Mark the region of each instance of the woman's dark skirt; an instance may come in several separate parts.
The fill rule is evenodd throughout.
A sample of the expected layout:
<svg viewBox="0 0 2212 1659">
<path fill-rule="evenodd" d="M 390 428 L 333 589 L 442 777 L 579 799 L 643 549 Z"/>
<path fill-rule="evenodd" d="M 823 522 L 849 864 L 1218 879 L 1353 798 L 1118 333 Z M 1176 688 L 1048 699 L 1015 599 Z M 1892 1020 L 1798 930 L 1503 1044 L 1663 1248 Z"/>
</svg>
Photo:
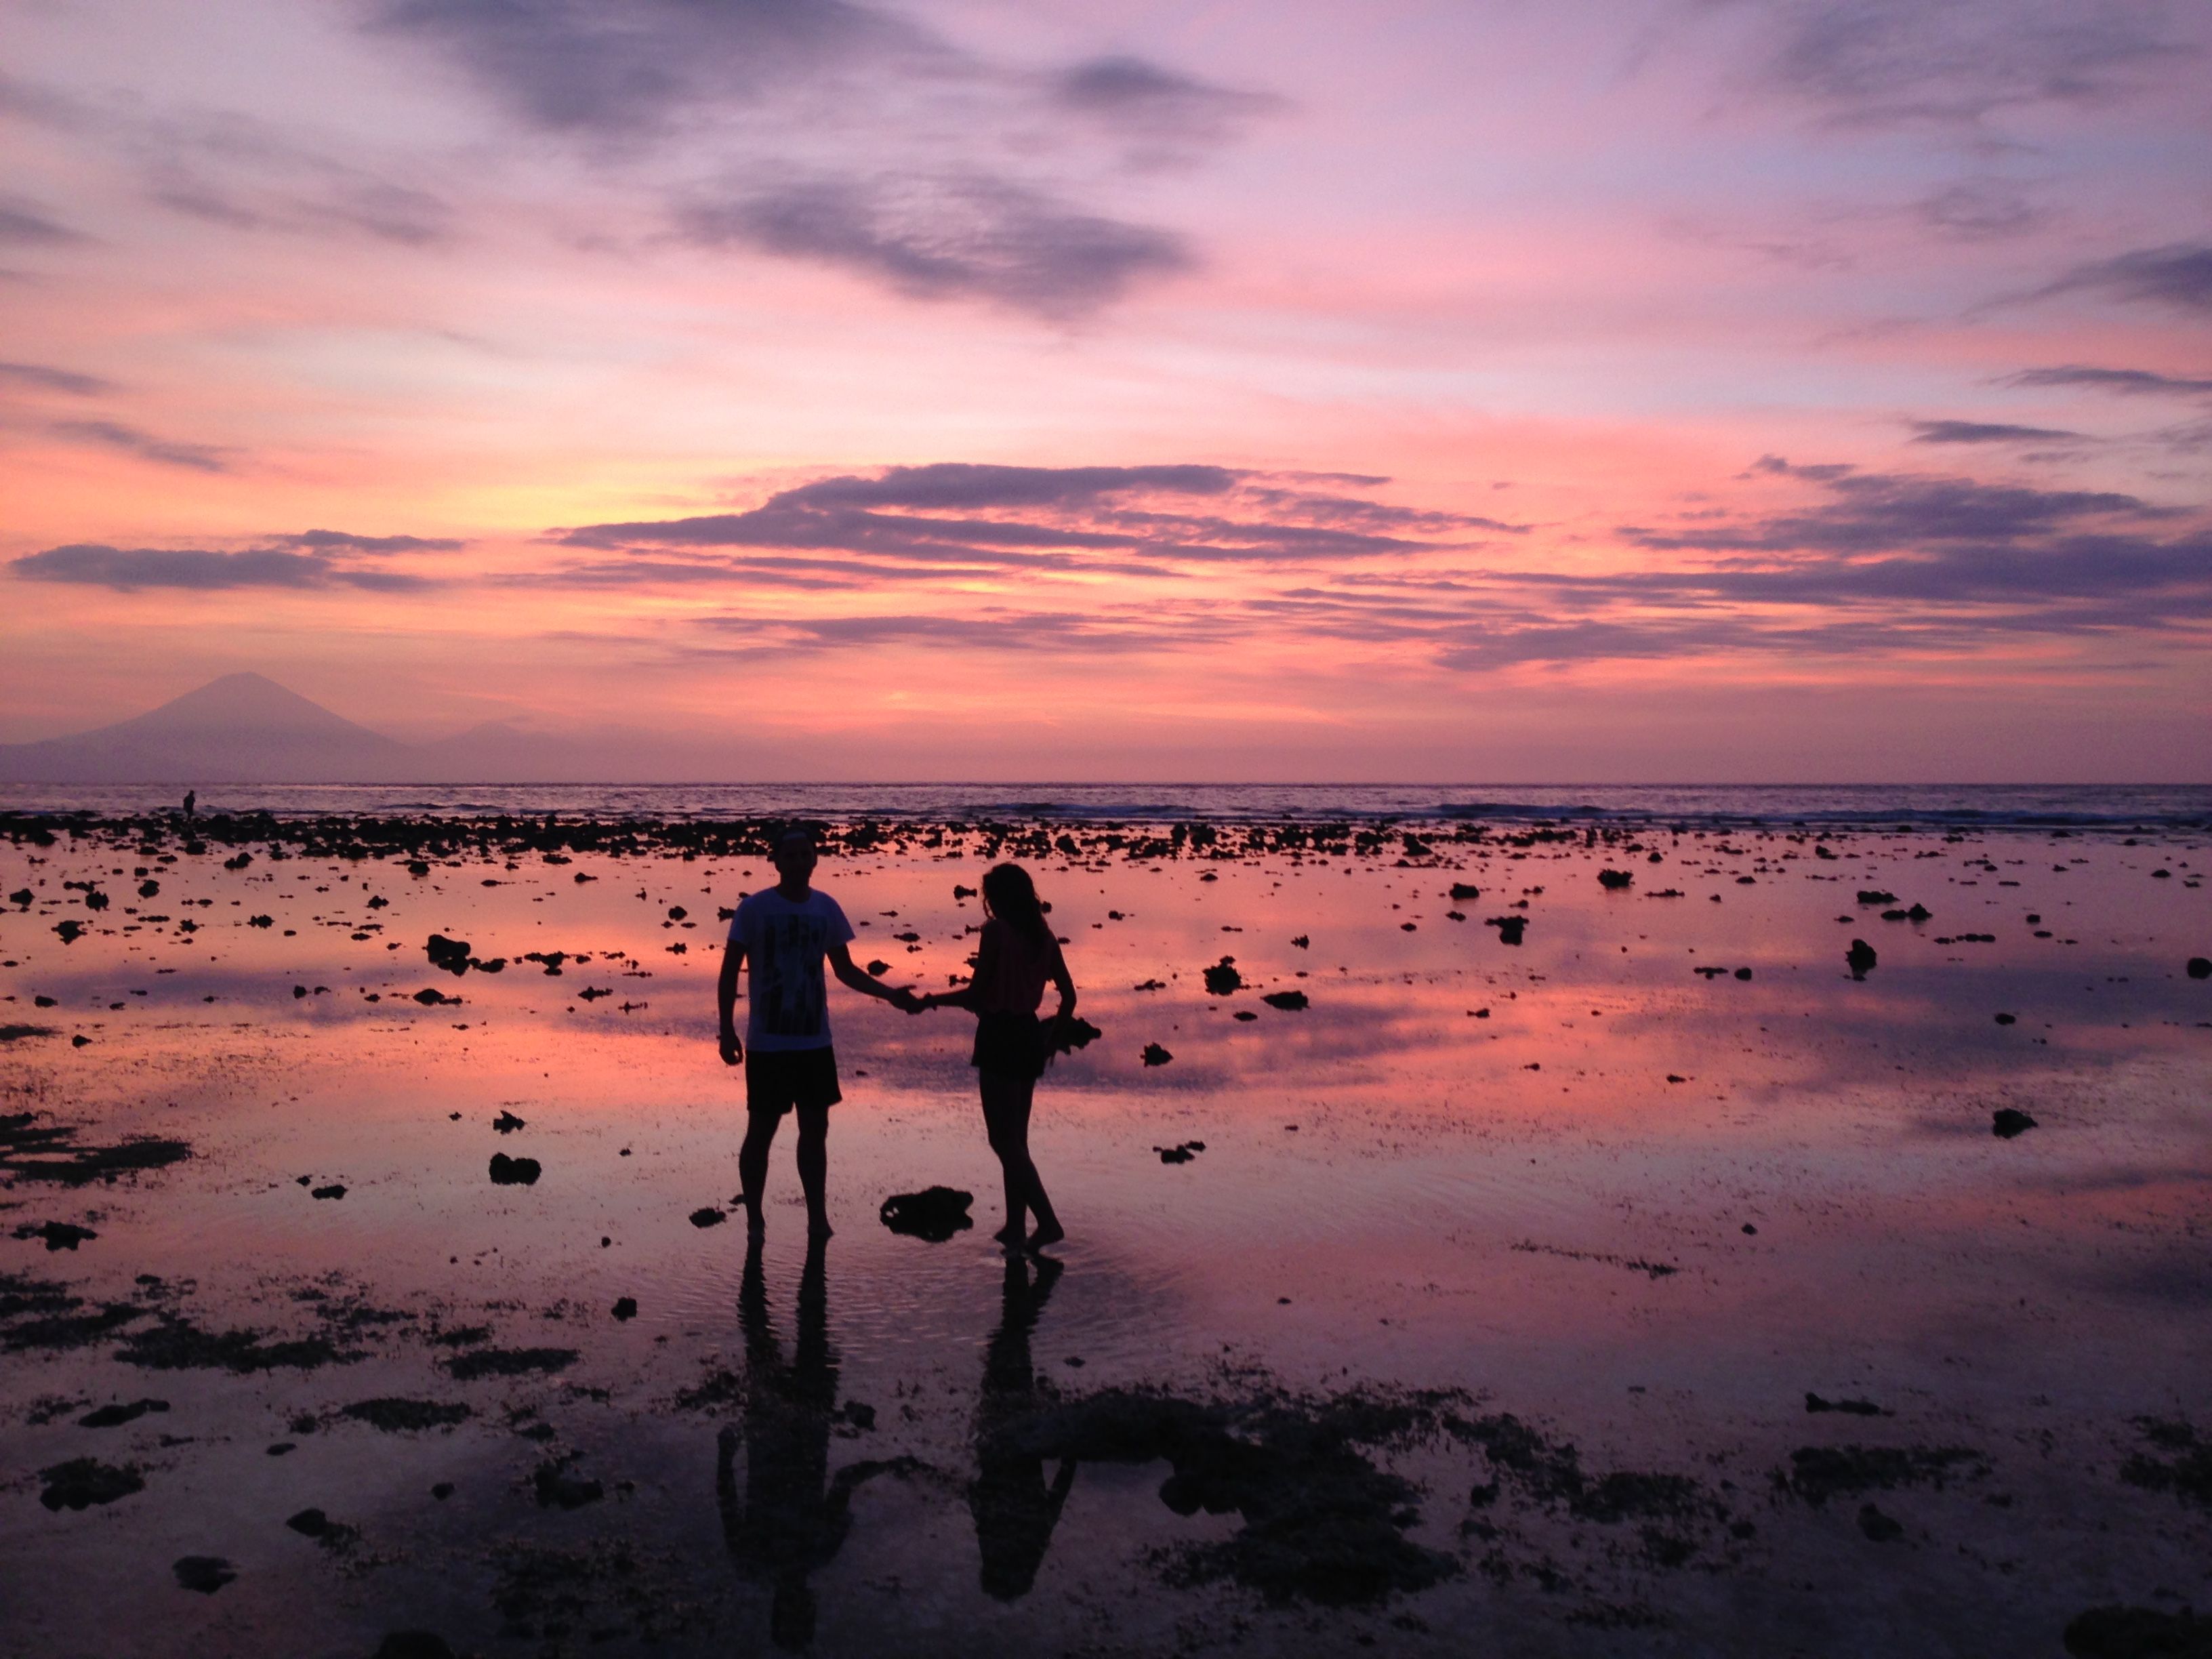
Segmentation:
<svg viewBox="0 0 2212 1659">
<path fill-rule="evenodd" d="M 1032 1081 L 1041 1077 L 1052 1058 L 1047 1023 L 1033 1013 L 984 1012 L 979 1016 L 971 1065 L 984 1072 Z"/>
</svg>

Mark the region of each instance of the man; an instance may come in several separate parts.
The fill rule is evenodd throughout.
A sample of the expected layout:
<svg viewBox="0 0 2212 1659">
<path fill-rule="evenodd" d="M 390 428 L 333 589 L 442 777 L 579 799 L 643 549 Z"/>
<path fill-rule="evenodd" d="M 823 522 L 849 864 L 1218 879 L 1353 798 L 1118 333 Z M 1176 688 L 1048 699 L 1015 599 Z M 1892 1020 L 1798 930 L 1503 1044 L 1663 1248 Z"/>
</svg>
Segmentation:
<svg viewBox="0 0 2212 1659">
<path fill-rule="evenodd" d="M 798 1119 L 797 1163 L 813 1238 L 830 1237 L 824 1200 L 828 1111 L 841 1098 L 826 1006 L 825 957 L 838 979 L 851 988 L 912 1012 L 915 1001 L 910 989 L 890 988 L 854 965 L 847 947 L 855 933 L 836 902 L 809 885 L 818 856 L 811 832 L 798 828 L 779 835 L 771 852 L 779 883 L 740 902 L 733 915 L 718 987 L 720 1054 L 725 1065 L 745 1064 L 749 1127 L 738 1158 L 743 1199 L 754 1232 L 764 1226 L 762 1197 L 771 1146 L 783 1113 L 794 1110 Z M 747 1036 L 740 1042 L 733 1021 L 738 974 L 749 962 L 750 976 Z"/>
</svg>

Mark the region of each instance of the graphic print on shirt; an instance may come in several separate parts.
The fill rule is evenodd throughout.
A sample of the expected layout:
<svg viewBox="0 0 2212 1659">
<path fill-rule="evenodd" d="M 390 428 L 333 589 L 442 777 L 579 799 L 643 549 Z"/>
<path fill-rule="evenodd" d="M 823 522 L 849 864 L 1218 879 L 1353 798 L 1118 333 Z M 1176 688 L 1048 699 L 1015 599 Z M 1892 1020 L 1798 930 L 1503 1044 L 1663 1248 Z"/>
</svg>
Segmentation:
<svg viewBox="0 0 2212 1659">
<path fill-rule="evenodd" d="M 751 990 L 754 1010 L 764 1032 L 776 1036 L 808 1037 L 820 1036 L 825 1029 L 826 992 L 822 961 L 830 941 L 829 922 L 823 917 L 799 914 L 762 917 Z"/>
</svg>

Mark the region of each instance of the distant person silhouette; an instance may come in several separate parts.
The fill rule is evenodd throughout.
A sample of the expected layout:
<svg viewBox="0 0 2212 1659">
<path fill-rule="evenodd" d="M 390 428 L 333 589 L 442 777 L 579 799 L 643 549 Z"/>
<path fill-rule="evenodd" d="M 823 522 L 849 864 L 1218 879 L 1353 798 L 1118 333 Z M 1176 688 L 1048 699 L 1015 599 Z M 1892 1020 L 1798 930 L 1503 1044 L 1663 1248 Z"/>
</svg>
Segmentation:
<svg viewBox="0 0 2212 1659">
<path fill-rule="evenodd" d="M 1049 1486 L 1045 1480 L 1042 1456 L 1019 1449 L 1007 1431 L 1036 1406 L 1036 1389 L 1030 1338 L 1063 1264 L 1047 1257 L 1035 1258 L 1035 1279 L 1031 1281 L 1030 1261 L 1011 1253 L 1006 1263 L 1001 1322 L 988 1343 L 973 1437 L 979 1470 L 966 1493 L 979 1544 L 981 1589 L 1000 1601 L 1014 1601 L 1031 1589 L 1076 1475 L 1076 1462 L 1064 1459 Z"/>
<path fill-rule="evenodd" d="M 746 1576 L 771 1586 L 770 1638 L 779 1649 L 802 1650 L 813 1640 L 818 1607 L 808 1577 L 836 1557 L 849 1530 L 851 1492 L 883 1466 L 863 1463 L 829 1476 L 828 1463 L 839 1382 L 838 1358 L 828 1338 L 825 1237 L 811 1236 L 799 1289 L 797 1335 L 792 1358 L 787 1364 L 769 1316 L 763 1267 L 763 1237 L 750 1237 L 738 1305 L 745 1347 L 745 1407 L 742 1426 L 725 1426 L 718 1437 L 717 1498 L 725 1540 L 732 1560 Z M 742 1480 L 734 1467 L 740 1443 L 745 1452 Z"/>
<path fill-rule="evenodd" d="M 886 986 L 853 963 L 848 947 L 855 932 L 835 900 L 809 886 L 818 855 L 812 833 L 800 827 L 784 830 L 774 841 L 772 857 L 780 878 L 776 886 L 747 896 L 735 908 L 718 985 L 720 1056 L 726 1066 L 744 1065 L 749 1126 L 738 1158 L 743 1200 L 754 1232 L 764 1226 L 763 1196 L 771 1146 L 783 1113 L 795 1110 L 799 1124 L 797 1164 L 813 1237 L 830 1236 L 825 1203 L 828 1109 L 842 1098 L 828 1016 L 823 963 L 826 957 L 840 981 L 857 991 L 914 1012 L 917 1003 L 911 990 Z M 747 1033 L 741 1042 L 733 1022 L 739 967 L 750 967 Z"/>
<path fill-rule="evenodd" d="M 1028 1149 L 1028 1132 L 1035 1085 L 1053 1057 L 1054 1024 L 1073 1016 L 1077 990 L 1031 878 L 1019 864 L 994 866 L 980 884 L 988 919 L 981 930 L 976 968 L 969 985 L 958 991 L 918 998 L 914 1012 L 947 1006 L 969 1009 L 978 1016 L 972 1063 L 977 1071 L 981 1104 L 991 1146 L 1002 1163 L 1007 1221 L 995 1237 L 1010 1248 L 1041 1249 L 1066 1237 Z M 1048 980 L 1057 988 L 1060 1002 L 1054 1022 L 1041 1021 L 1037 1013 Z M 1033 1212 L 1039 1224 L 1024 1240 L 1025 1217 Z"/>
<path fill-rule="evenodd" d="M 195 790 L 188 790 L 183 799 L 183 806 L 184 815 L 188 818 L 195 817 L 197 796 Z"/>
</svg>

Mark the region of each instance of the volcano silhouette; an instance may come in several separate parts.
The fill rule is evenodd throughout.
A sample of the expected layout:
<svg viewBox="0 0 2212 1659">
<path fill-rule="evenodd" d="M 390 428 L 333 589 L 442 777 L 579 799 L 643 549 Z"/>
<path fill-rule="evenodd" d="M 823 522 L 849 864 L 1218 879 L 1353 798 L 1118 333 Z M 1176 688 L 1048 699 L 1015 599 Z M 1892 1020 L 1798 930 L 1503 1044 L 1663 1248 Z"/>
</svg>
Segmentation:
<svg viewBox="0 0 2212 1659">
<path fill-rule="evenodd" d="M 530 738 L 495 723 L 435 744 L 412 746 L 356 724 L 256 672 L 230 673 L 139 716 L 78 735 L 0 747 L 0 781 L 46 783 L 324 783 L 432 781 L 510 770 Z"/>
</svg>

